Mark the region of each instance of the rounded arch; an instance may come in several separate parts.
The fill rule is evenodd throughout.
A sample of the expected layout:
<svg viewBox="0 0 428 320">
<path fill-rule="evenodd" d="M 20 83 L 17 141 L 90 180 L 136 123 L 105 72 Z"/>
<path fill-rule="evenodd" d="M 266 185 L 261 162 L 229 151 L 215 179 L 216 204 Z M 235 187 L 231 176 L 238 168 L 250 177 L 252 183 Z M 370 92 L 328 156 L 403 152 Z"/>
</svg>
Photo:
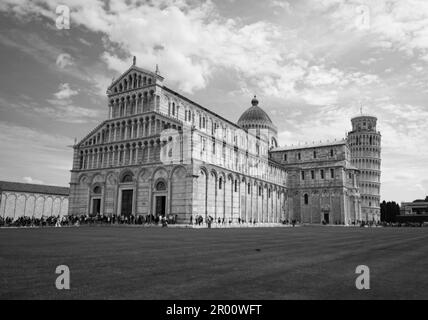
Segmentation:
<svg viewBox="0 0 428 320">
<path fill-rule="evenodd" d="M 92 178 L 91 180 L 91 184 L 100 183 L 104 183 L 105 181 L 105 176 L 104 176 L 101 174 L 95 174 Z"/>
<path fill-rule="evenodd" d="M 160 178 L 156 180 L 154 184 L 154 190 L 159 192 L 163 192 L 167 191 L 168 184 L 166 179 L 162 178 Z"/>
<path fill-rule="evenodd" d="M 169 175 L 167 169 L 165 167 L 161 166 L 159 166 L 153 171 L 152 176 L 151 175 L 152 180 L 157 180 L 155 179 L 161 178 L 168 179 Z"/>
<path fill-rule="evenodd" d="M 106 182 L 110 184 L 116 184 L 117 182 L 117 176 L 115 172 L 111 171 L 106 174 Z"/>
<path fill-rule="evenodd" d="M 89 178 L 86 174 L 82 174 L 79 178 L 79 184 L 88 184 L 89 182 Z"/>
<path fill-rule="evenodd" d="M 172 170 L 170 176 L 170 178 L 173 178 L 174 176 L 174 174 L 178 174 L 184 178 L 187 174 L 187 170 L 185 166 L 181 165 L 176 165 Z"/>
<path fill-rule="evenodd" d="M 127 169 L 124 169 L 119 175 L 119 179 L 120 183 L 130 183 L 134 181 L 134 174 L 131 170 Z"/>
<path fill-rule="evenodd" d="M 304 193 L 303 197 L 304 199 L 304 204 L 307 205 L 309 204 L 309 194 L 308 193 Z"/>
<path fill-rule="evenodd" d="M 214 176 L 214 178 L 217 182 L 218 175 L 217 171 L 215 169 L 211 169 L 210 174 L 213 178 Z"/>
<path fill-rule="evenodd" d="M 200 170 L 201 173 L 202 171 L 207 178 L 209 176 L 209 172 L 207 168 L 204 166 L 200 166 L 199 170 Z"/>
<path fill-rule="evenodd" d="M 102 193 L 102 187 L 100 185 L 96 184 L 97 185 L 93 186 L 92 191 L 93 194 L 97 194 L 98 195 Z"/>
</svg>

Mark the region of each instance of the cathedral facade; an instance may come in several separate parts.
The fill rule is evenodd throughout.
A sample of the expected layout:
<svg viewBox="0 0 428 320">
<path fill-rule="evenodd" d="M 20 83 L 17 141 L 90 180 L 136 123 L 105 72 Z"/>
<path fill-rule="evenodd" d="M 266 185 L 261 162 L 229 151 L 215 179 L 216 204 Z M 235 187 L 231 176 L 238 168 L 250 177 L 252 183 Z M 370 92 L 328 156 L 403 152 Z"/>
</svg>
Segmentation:
<svg viewBox="0 0 428 320">
<path fill-rule="evenodd" d="M 200 217 L 205 221 L 210 218 L 216 223 L 270 225 L 294 220 L 305 223 L 322 223 L 350 224 L 364 219 L 359 184 L 360 170 L 352 160 L 347 139 L 328 144 L 299 148 L 282 148 L 278 146 L 277 128 L 260 105 L 256 97 L 251 101 L 251 107 L 242 114 L 237 123 L 232 122 L 179 94 L 163 84 L 163 78 L 158 71 L 152 72 L 138 67 L 134 64 L 108 88 L 109 113 L 108 119 L 102 122 L 74 146 L 74 155 L 70 186 L 69 215 L 107 215 L 173 217 L 178 223 L 188 224 Z"/>
</svg>

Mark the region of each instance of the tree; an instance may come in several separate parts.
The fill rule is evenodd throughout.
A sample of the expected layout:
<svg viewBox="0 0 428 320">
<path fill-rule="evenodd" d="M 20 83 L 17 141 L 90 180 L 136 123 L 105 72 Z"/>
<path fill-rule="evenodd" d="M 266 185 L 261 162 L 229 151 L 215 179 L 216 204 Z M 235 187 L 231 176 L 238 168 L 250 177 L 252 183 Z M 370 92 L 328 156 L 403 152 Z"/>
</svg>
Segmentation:
<svg viewBox="0 0 428 320">
<path fill-rule="evenodd" d="M 396 216 L 401 214 L 400 213 L 400 207 L 397 203 L 393 201 L 391 202 L 387 202 L 383 201 L 380 206 L 381 216 L 381 221 L 384 222 L 395 222 L 396 220 Z"/>
</svg>

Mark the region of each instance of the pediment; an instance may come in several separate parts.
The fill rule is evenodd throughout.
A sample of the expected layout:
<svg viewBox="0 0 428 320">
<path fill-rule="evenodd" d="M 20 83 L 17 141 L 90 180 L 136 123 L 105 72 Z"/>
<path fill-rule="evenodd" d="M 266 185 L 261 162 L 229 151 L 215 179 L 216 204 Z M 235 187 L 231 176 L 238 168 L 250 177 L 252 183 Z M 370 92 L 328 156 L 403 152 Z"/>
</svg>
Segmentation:
<svg viewBox="0 0 428 320">
<path fill-rule="evenodd" d="M 153 85 L 164 80 L 164 78 L 157 73 L 149 71 L 145 69 L 132 65 L 128 70 L 123 73 L 120 77 L 113 81 L 111 85 L 108 87 L 107 92 L 108 95 L 112 95 L 117 94 L 131 90 L 134 90 L 148 86 Z"/>
</svg>

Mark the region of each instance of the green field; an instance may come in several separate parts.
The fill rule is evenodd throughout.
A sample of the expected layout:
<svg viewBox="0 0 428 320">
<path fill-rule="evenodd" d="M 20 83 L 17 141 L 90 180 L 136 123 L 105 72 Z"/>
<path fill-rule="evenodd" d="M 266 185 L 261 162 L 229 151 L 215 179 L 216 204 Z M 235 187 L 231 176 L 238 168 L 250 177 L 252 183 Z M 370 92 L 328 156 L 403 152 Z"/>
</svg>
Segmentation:
<svg viewBox="0 0 428 320">
<path fill-rule="evenodd" d="M 215 299 L 377 299 L 381 298 L 404 299 L 428 299 L 428 228 L 353 228 L 316 226 L 292 228 L 219 229 L 205 229 L 110 227 L 53 228 L 37 229 L 0 229 L 0 299 L 8 299 Z M 355 288 L 355 270 L 358 265 L 368 265 L 371 275 L 371 289 L 360 291 Z M 55 285 L 55 267 L 63 264 L 70 268 L 71 290 L 56 290 Z"/>
</svg>

